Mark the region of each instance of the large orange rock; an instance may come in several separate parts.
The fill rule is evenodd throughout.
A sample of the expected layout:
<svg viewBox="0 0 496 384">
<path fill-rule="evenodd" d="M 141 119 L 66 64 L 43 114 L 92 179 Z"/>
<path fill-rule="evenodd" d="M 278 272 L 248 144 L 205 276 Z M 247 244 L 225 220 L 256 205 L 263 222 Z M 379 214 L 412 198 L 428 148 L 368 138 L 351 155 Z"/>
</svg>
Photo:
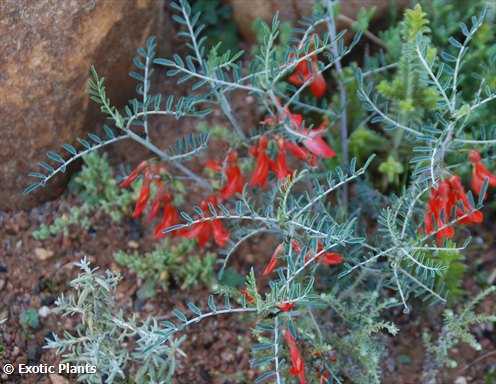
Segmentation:
<svg viewBox="0 0 496 384">
<path fill-rule="evenodd" d="M 152 0 L 0 0 L 0 131 L 0 209 L 25 208 L 35 205 L 60 192 L 63 180 L 26 197 L 22 195 L 23 188 L 30 182 L 26 175 L 35 165 L 37 161 L 44 160 L 46 151 L 59 148 L 62 143 L 74 143 L 75 139 L 95 130 L 95 123 L 102 115 L 98 116 L 87 95 L 88 70 L 93 63 L 101 75 L 105 76 L 112 101 L 118 104 L 125 103 L 135 90 L 135 82 L 128 77 L 132 56 L 150 34 L 157 34 L 163 13 L 163 1 Z M 162 45 L 165 39 L 158 39 Z"/>
<path fill-rule="evenodd" d="M 284 21 L 295 21 L 305 16 L 310 16 L 315 4 L 315 0 L 228 0 L 233 9 L 233 16 L 243 37 L 250 42 L 255 42 L 255 34 L 253 30 L 253 22 L 259 18 L 267 22 L 271 21 L 275 13 L 279 12 L 280 19 Z M 365 8 L 376 7 L 376 17 L 380 17 L 387 14 L 388 8 L 393 5 L 399 9 L 406 7 L 409 3 L 409 0 L 342 0 L 340 3 L 343 16 L 354 19 L 361 8 Z M 337 25 L 338 29 L 349 27 L 349 20 L 341 20 L 337 19 Z"/>
</svg>

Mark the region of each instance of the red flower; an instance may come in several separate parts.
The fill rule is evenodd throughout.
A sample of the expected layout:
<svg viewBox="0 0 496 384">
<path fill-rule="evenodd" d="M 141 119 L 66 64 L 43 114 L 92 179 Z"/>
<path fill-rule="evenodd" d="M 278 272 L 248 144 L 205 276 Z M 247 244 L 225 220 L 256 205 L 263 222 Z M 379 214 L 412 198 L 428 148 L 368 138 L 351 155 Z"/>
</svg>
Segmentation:
<svg viewBox="0 0 496 384">
<path fill-rule="evenodd" d="M 297 114 L 291 113 L 288 108 L 285 113 L 285 117 L 289 119 L 292 127 L 295 131 L 304 136 L 307 137 L 302 143 L 310 152 L 316 156 L 324 158 L 331 158 L 336 156 L 336 152 L 326 143 L 322 137 L 327 130 L 327 120 L 324 120 L 317 129 L 306 130 L 303 126 L 303 119 L 301 114 Z"/>
<path fill-rule="evenodd" d="M 316 98 L 320 98 L 325 95 L 327 89 L 327 85 L 323 76 L 321 72 L 319 72 L 317 62 L 317 57 L 315 54 L 311 59 L 311 63 L 307 60 L 303 60 L 299 62 L 296 66 L 295 70 L 288 78 L 288 82 L 296 86 L 302 86 L 306 82 L 312 79 L 310 83 L 310 91 Z"/>
<path fill-rule="evenodd" d="M 468 224 L 479 223 L 483 221 L 483 214 L 472 206 L 459 177 L 455 175 L 446 180 L 442 180 L 437 188 L 433 187 L 430 194 L 424 219 L 424 228 L 426 234 L 433 234 L 436 230 L 436 238 L 439 243 L 445 238 L 449 238 L 453 237 L 455 232 L 453 226 L 448 226 L 453 210 L 455 210 L 455 214 L 461 224 Z M 461 219 L 465 214 L 467 216 Z"/>
<path fill-rule="evenodd" d="M 222 170 L 222 166 L 220 162 L 219 161 L 208 159 L 205 164 L 205 168 L 209 169 L 216 172 L 221 172 Z"/>
<path fill-rule="evenodd" d="M 341 254 L 334 252 L 326 252 L 320 257 L 319 258 L 319 263 L 332 266 L 333 265 L 338 265 L 342 263 L 343 262 L 343 258 Z"/>
<path fill-rule="evenodd" d="M 276 267 L 277 265 L 277 259 L 279 255 L 283 252 L 284 248 L 284 244 L 280 243 L 276 248 L 273 253 L 268 263 L 262 273 L 262 276 L 266 276 L 272 273 Z"/>
<path fill-rule="evenodd" d="M 152 205 L 147 218 L 147 221 L 150 222 L 156 217 L 159 212 L 160 208 L 163 204 L 165 205 L 171 201 L 172 197 L 169 193 L 165 193 L 162 181 L 159 180 L 155 183 L 159 185 L 159 188 L 154 199 L 152 203 Z"/>
<path fill-rule="evenodd" d="M 277 305 L 277 307 L 281 310 L 279 311 L 286 312 L 290 311 L 295 308 L 295 304 L 290 302 L 285 302 L 287 303 L 282 303 Z"/>
<path fill-rule="evenodd" d="M 133 168 L 132 172 L 118 185 L 122 188 L 128 188 L 144 170 L 148 167 L 148 163 L 146 161 L 142 161 L 134 170 Z"/>
<path fill-rule="evenodd" d="M 278 180 L 283 180 L 287 177 L 291 176 L 292 172 L 287 165 L 286 160 L 286 153 L 284 145 L 284 139 L 279 139 L 278 141 L 279 151 L 276 159 L 273 163 L 273 170 L 275 173 Z"/>
<path fill-rule="evenodd" d="M 195 224 L 188 230 L 181 233 L 182 236 L 191 239 L 196 239 L 200 247 L 204 247 L 212 237 L 217 245 L 222 247 L 226 245 L 229 240 L 230 235 L 220 219 L 213 219 L 200 222 Z M 201 207 L 204 213 L 208 214 L 210 211 L 208 207 L 208 203 L 214 204 L 218 204 L 218 199 L 214 196 L 210 196 L 200 204 Z"/>
<path fill-rule="evenodd" d="M 474 211 L 467 216 L 467 217 L 460 220 L 460 224 L 475 224 L 483 222 L 483 213 L 478 210 L 474 210 L 465 192 L 464 188 L 462 184 L 459 176 L 451 176 L 448 181 L 451 188 L 451 192 L 449 198 L 449 203 L 447 209 L 450 210 L 455 206 L 456 206 L 457 202 L 461 201 L 463 205 L 463 209 L 457 208 L 456 215 L 458 218 L 466 214 L 467 211 Z"/>
<path fill-rule="evenodd" d="M 200 223 L 194 224 L 191 228 L 183 233 L 183 237 L 190 239 L 197 239 L 198 244 L 201 248 L 205 247 L 205 246 L 211 237 L 212 233 L 211 227 L 209 222 L 202 222 Z"/>
<path fill-rule="evenodd" d="M 245 296 L 246 301 L 251 304 L 254 304 L 256 300 L 255 299 L 248 291 L 246 287 L 240 289 L 240 293 L 241 293 L 244 298 Z"/>
<path fill-rule="evenodd" d="M 298 377 L 300 384 L 306 384 L 305 374 L 304 369 L 304 361 L 298 348 L 296 342 L 294 338 L 289 330 L 284 330 L 284 337 L 288 346 L 290 354 L 291 366 L 290 370 L 290 374 L 296 377 Z"/>
<path fill-rule="evenodd" d="M 220 191 L 220 195 L 222 199 L 228 199 L 237 193 L 242 193 L 245 181 L 240 169 L 237 163 L 237 154 L 235 151 L 231 151 L 228 155 L 227 160 L 227 167 L 225 171 L 226 184 Z"/>
<path fill-rule="evenodd" d="M 267 154 L 266 151 L 268 144 L 268 139 L 266 136 L 262 136 L 259 141 L 258 146 L 251 149 L 252 155 L 256 156 L 256 161 L 255 168 L 252 174 L 250 182 L 250 186 L 254 187 L 259 186 L 263 188 L 266 184 L 271 166 L 272 161 Z"/>
<path fill-rule="evenodd" d="M 132 217 L 136 219 L 142 214 L 145 208 L 147 203 L 150 196 L 150 185 L 153 177 L 150 171 L 148 169 L 145 173 L 143 183 L 141 187 L 140 194 L 135 206 L 135 208 Z"/>
<path fill-rule="evenodd" d="M 230 237 L 230 233 L 228 231 L 224 226 L 221 220 L 220 219 L 216 219 L 211 222 L 211 225 L 213 230 L 213 234 L 214 240 L 217 245 L 221 247 L 224 247 L 227 243 L 228 242 Z"/>
<path fill-rule="evenodd" d="M 483 163 L 479 152 L 472 149 L 469 153 L 469 159 L 473 166 L 471 185 L 473 192 L 479 196 L 486 178 L 489 186 L 496 187 L 496 175 L 492 174 Z"/>
<path fill-rule="evenodd" d="M 162 220 L 155 228 L 154 234 L 155 238 L 159 239 L 165 237 L 164 230 L 174 225 L 179 224 L 179 215 L 174 205 L 169 202 L 165 204 L 163 211 L 163 216 Z M 172 232 L 172 235 L 179 235 L 182 233 L 179 231 L 177 232 Z"/>
<path fill-rule="evenodd" d="M 297 144 L 291 141 L 285 139 L 284 144 L 284 148 L 290 152 L 294 157 L 300 160 L 307 161 L 309 154 L 305 149 L 301 147 Z"/>
<path fill-rule="evenodd" d="M 323 252 L 317 259 L 317 261 L 321 264 L 332 266 L 334 265 L 338 265 L 342 263 L 344 259 L 343 259 L 342 255 L 336 252 Z M 319 242 L 317 246 L 317 253 L 319 253 L 323 251 L 323 245 Z"/>
</svg>

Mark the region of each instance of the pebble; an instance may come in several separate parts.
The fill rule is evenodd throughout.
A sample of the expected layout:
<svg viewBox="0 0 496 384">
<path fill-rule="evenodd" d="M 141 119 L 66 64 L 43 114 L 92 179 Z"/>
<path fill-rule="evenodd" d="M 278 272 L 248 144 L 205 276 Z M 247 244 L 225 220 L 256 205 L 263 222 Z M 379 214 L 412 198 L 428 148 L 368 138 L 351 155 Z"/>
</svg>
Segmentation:
<svg viewBox="0 0 496 384">
<path fill-rule="evenodd" d="M 53 257 L 54 256 L 54 252 L 52 250 L 48 250 L 44 248 L 35 248 L 34 252 L 39 261 L 43 261 L 47 260 Z"/>
<path fill-rule="evenodd" d="M 38 315 L 42 318 L 45 318 L 50 314 L 51 310 L 46 306 L 41 306 L 38 311 Z"/>
<path fill-rule="evenodd" d="M 5 279 L 0 279 L 0 292 L 4 287 L 6 282 Z"/>
<path fill-rule="evenodd" d="M 127 243 L 127 244 L 129 248 L 134 249 L 138 249 L 139 247 L 139 243 L 137 241 L 131 240 Z"/>
</svg>

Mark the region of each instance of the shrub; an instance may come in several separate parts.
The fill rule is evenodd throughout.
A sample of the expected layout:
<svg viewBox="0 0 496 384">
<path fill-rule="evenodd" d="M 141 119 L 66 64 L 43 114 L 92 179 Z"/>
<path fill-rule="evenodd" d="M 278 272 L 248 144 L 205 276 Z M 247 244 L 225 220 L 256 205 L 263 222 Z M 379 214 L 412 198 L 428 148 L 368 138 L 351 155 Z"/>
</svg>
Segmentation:
<svg viewBox="0 0 496 384">
<path fill-rule="evenodd" d="M 490 113 L 496 94 L 492 79 L 482 77 L 490 71 L 492 42 L 485 11 L 479 4 L 467 7 L 477 15 L 460 14 L 461 29 L 451 38 L 437 31 L 443 24 L 430 25 L 428 15 L 419 4 L 406 11 L 400 24 L 381 36 L 388 52 L 345 66 L 344 61 L 363 37 L 358 31 L 346 46 L 343 32 L 337 34 L 335 22 L 339 10 L 334 1 L 326 0 L 288 36 L 281 36 L 279 19 L 259 26 L 260 44 L 253 50 L 250 65 L 243 65 L 242 52 L 207 50 L 198 17 L 185 0 L 170 3 L 191 53 L 185 57 L 156 58 L 156 39 L 150 38 L 134 59 L 138 96 L 120 111 L 108 99 L 103 80 L 92 67 L 89 94 L 114 127 L 104 126 L 105 138 L 94 134 L 79 141 L 80 147 L 64 145 L 65 155 L 49 151 L 49 162 L 39 163 L 46 172 L 32 174 L 40 180 L 26 188 L 28 193 L 40 187 L 82 155 L 120 140 L 132 140 L 147 148 L 155 158 L 141 162 L 119 185 L 125 189 L 142 180 L 133 215 L 136 219 L 147 213 L 148 222 L 157 219 L 153 230 L 156 238 L 170 237 L 195 239 L 200 248 L 212 243 L 221 249 L 220 278 L 240 245 L 265 233 L 278 241 L 270 260 L 253 265 L 241 289 L 219 288 L 224 304 L 211 295 L 204 306 L 188 302 L 188 312 L 172 309 L 174 320 L 161 321 L 151 318 L 140 325 L 117 312 L 110 296 L 117 282 L 116 276 L 99 277 L 83 262 L 83 274 L 73 283 L 80 297 L 60 304 L 65 313 L 84 313 L 78 335 L 49 342 L 69 359 L 95 362 L 100 372 L 96 380 L 115 382 L 126 376 L 127 361 L 140 361 L 137 382 L 170 382 L 185 328 L 211 317 L 226 314 L 256 316 L 252 365 L 261 373 L 255 382 L 272 381 L 280 384 L 292 376 L 296 382 L 340 382 L 346 379 L 358 383 L 380 383 L 386 336 L 398 334 L 391 311 L 399 306 L 406 314 L 427 305 L 446 306 L 448 295 L 459 294 L 461 253 L 470 247 L 469 229 L 484 222 L 483 206 L 496 180 L 486 161 L 496 140 Z M 203 118 L 214 108 L 221 109 L 232 129 L 230 137 L 224 139 L 228 150 L 205 159 L 202 154 L 212 139 L 206 131 L 187 136 L 168 149 L 161 149 L 151 141 L 152 118 L 164 116 Z M 433 364 L 425 364 L 424 382 L 433 383 L 447 360 L 447 350 L 461 340 L 477 346 L 468 329 L 476 321 L 494 321 L 494 316 L 475 316 L 471 305 L 457 316 L 450 307 L 438 342 L 428 344 L 427 352 Z M 229 99 L 234 90 L 254 96 L 264 116 L 259 127 L 243 127 Z M 151 73 L 164 68 L 167 75 L 192 86 L 190 95 L 179 98 L 150 93 Z M 191 207 L 186 200 L 179 211 L 173 182 L 181 176 L 205 191 L 199 207 Z M 207 175 L 195 173 L 187 162 L 199 157 Z M 132 355 L 121 344 L 131 335 L 137 339 Z M 366 13 L 356 29 L 367 32 L 366 38 L 379 39 L 366 30 Z M 479 59 L 471 56 L 473 42 Z M 464 188 L 469 177 L 471 192 Z M 434 7 L 442 8 L 442 2 L 433 2 Z M 329 91 L 331 82 L 335 87 L 334 95 Z"/>
</svg>

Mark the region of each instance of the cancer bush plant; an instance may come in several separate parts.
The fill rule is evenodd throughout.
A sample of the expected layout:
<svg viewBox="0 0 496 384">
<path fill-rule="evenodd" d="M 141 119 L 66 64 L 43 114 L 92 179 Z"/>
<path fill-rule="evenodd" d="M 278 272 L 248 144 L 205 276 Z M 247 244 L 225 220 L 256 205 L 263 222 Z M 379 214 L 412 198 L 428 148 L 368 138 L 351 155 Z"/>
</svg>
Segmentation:
<svg viewBox="0 0 496 384">
<path fill-rule="evenodd" d="M 131 140 L 149 149 L 151 158 L 141 162 L 119 185 L 125 189 L 142 182 L 132 217 L 152 223 L 155 238 L 193 238 L 199 247 L 217 247 L 220 279 L 241 245 L 262 235 L 272 237 L 278 242 L 269 260 L 256 260 L 241 289 L 220 289 L 204 303 L 187 303 L 188 312 L 173 308 L 171 321 L 150 318 L 142 324 L 114 310 L 109 293 L 117 282 L 115 276 L 100 277 L 83 261 L 83 273 L 73 284 L 85 293 L 61 305 L 65 313 L 82 313 L 83 326 L 78 335 L 49 342 L 69 360 L 96 362 L 100 380 L 110 383 L 132 376 L 126 362 L 138 362 L 136 382 L 171 382 L 177 360 L 183 358 L 180 346 L 187 328 L 215 315 L 254 316 L 252 366 L 260 372 L 256 382 L 332 383 L 337 382 L 378 383 L 387 346 L 385 334 L 398 334 L 392 314 L 398 306 L 406 313 L 429 305 L 446 306 L 449 297 L 461 294 L 459 280 L 463 272 L 463 254 L 470 245 L 470 227 L 484 224 L 483 206 L 496 182 L 496 176 L 491 171 L 491 149 L 496 140 L 492 113 L 496 92 L 492 80 L 474 74 L 492 74 L 488 59 L 467 62 L 473 45 L 487 31 L 490 15 L 483 6 L 469 8 L 476 13 L 450 37 L 435 33 L 435 46 L 429 18 L 420 5 L 406 11 L 396 31 L 383 34 L 388 53 L 364 58 L 363 63 L 344 63 L 364 38 L 378 42 L 361 21 L 358 33 L 335 31 L 340 9 L 334 1 L 325 0 L 293 30 L 289 41 L 282 41 L 277 14 L 270 25 L 260 24 L 261 41 L 246 60 L 242 52 L 207 50 L 199 19 L 185 0 L 170 3 L 190 53 L 187 57 L 156 58 L 156 40 L 151 37 L 133 60 L 138 96 L 120 111 L 106 95 L 104 79 L 92 67 L 89 93 L 109 120 L 102 137 L 92 133 L 76 146 L 64 145 L 64 154 L 48 152 L 49 162 L 39 163 L 44 172 L 31 174 L 39 180 L 27 188 L 28 193 L 44 185 L 81 156 L 117 141 Z M 225 151 L 208 152 L 211 138 L 207 129 L 180 139 L 167 150 L 156 145 L 150 135 L 154 120 L 163 116 L 205 118 L 215 107 L 222 111 L 232 130 L 222 138 Z M 461 339 L 476 346 L 468 328 L 477 321 L 494 321 L 494 315 L 476 317 L 471 306 L 458 316 L 449 308 L 439 341 L 427 345 L 433 364 L 425 364 L 425 381 L 433 383 L 447 359 L 449 349 Z M 245 127 L 230 102 L 233 92 L 243 92 L 255 98 L 261 118 L 258 126 Z M 186 98 L 151 93 L 152 73 L 159 70 L 192 88 Z M 200 206 L 178 205 L 174 182 L 179 177 L 188 179 L 193 188 L 202 189 Z M 132 353 L 124 350 L 122 343 L 129 337 L 136 339 Z M 193 172 L 195 162 L 203 164 L 204 173 Z M 495 43 L 486 36 L 482 40 L 486 46 Z"/>
</svg>

